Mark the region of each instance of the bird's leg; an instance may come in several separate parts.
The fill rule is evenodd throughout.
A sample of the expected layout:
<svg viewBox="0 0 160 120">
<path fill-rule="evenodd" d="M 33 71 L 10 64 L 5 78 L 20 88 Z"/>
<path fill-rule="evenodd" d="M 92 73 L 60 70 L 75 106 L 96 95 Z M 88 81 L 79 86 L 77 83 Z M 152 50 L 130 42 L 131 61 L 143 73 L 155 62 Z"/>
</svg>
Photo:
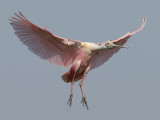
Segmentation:
<svg viewBox="0 0 160 120">
<path fill-rule="evenodd" d="M 68 103 L 71 108 L 72 103 L 73 91 L 74 82 L 75 74 L 74 74 L 71 85 L 71 92 L 67 105 Z"/>
<path fill-rule="evenodd" d="M 82 79 L 79 85 L 80 85 L 80 87 L 82 94 L 82 98 L 81 102 L 83 105 L 84 108 L 84 103 L 88 111 L 88 106 L 86 98 L 82 87 L 83 81 L 86 75 L 87 74 L 84 74 Z"/>
<path fill-rule="evenodd" d="M 83 105 L 83 107 L 85 103 L 85 105 L 88 111 L 88 108 L 89 110 L 86 98 L 82 87 L 83 82 L 85 77 L 89 71 L 90 69 L 90 67 L 88 67 L 85 71 L 83 76 L 82 79 L 79 84 L 82 94 L 82 98 L 81 102 Z"/>
</svg>

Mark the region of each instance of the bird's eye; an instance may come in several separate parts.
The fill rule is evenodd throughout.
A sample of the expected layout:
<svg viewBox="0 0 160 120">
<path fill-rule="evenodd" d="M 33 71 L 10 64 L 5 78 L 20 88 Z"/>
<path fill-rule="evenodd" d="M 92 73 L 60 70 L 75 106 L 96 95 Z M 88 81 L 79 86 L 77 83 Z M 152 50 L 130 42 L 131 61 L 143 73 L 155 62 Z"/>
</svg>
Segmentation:
<svg viewBox="0 0 160 120">
<path fill-rule="evenodd" d="M 109 45 L 109 43 L 106 43 L 105 46 L 108 47 Z"/>
<path fill-rule="evenodd" d="M 110 45 L 108 44 L 110 43 L 106 43 L 106 46 Z"/>
</svg>

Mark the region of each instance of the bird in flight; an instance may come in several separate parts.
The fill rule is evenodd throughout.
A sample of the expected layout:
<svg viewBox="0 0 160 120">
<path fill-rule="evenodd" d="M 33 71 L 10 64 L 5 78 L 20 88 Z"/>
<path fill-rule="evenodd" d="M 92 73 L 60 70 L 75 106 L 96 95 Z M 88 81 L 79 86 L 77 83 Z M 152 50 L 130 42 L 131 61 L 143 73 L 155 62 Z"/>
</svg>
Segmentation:
<svg viewBox="0 0 160 120">
<path fill-rule="evenodd" d="M 28 48 L 30 50 L 41 58 L 50 62 L 54 64 L 56 64 L 66 68 L 71 64 L 72 64 L 70 70 L 63 75 L 61 76 L 64 81 L 64 82 L 71 83 L 71 91 L 68 102 L 69 106 L 73 105 L 72 104 L 73 90 L 74 82 L 76 82 L 81 79 L 80 83 L 79 84 L 82 94 L 82 98 L 81 102 L 88 110 L 88 106 L 85 94 L 84 93 L 82 86 L 84 79 L 89 71 L 103 64 L 112 57 L 112 55 L 116 53 L 122 48 L 128 48 L 127 46 L 123 46 L 131 36 L 141 30 L 142 30 L 145 25 L 146 21 L 146 18 L 143 19 L 141 25 L 138 29 L 133 32 L 129 32 L 124 35 L 121 37 L 114 40 L 109 40 L 105 42 L 100 43 L 96 43 L 84 42 L 68 39 L 63 38 L 55 35 L 53 34 L 45 28 L 41 28 L 32 23 L 20 12 L 18 13 L 20 14 L 14 13 L 16 17 L 13 17 L 9 18 L 10 23 L 15 31 L 15 33 L 23 44 L 25 44 Z"/>
</svg>

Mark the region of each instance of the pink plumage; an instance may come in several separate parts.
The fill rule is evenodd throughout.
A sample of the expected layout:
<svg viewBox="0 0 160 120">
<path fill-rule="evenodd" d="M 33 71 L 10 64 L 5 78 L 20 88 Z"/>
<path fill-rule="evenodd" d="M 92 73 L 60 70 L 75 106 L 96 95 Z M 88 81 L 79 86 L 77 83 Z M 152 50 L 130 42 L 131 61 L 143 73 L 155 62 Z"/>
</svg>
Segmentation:
<svg viewBox="0 0 160 120">
<path fill-rule="evenodd" d="M 85 95 L 82 88 L 83 81 L 88 72 L 93 69 L 105 63 L 113 54 L 117 53 L 120 49 L 121 48 L 126 48 L 123 46 L 131 36 L 141 30 L 144 26 L 146 22 L 146 19 L 143 19 L 141 26 L 135 31 L 130 33 L 131 32 L 129 32 L 123 36 L 117 39 L 108 41 L 106 42 L 95 44 L 97 43 L 82 42 L 69 39 L 62 38 L 55 35 L 50 32 L 45 28 L 41 28 L 33 24 L 25 18 L 23 14 L 19 11 L 19 16 L 16 12 L 15 15 L 17 17 L 12 17 L 9 19 L 11 23 L 10 23 L 15 31 L 15 33 L 21 41 L 21 42 L 27 46 L 28 46 L 29 50 L 30 50 L 41 58 L 50 62 L 64 67 L 68 67 L 71 63 L 72 64 L 71 68 L 68 72 L 63 75 L 62 74 L 62 78 L 66 83 L 71 82 L 71 93 L 69 98 L 68 103 L 71 107 L 72 104 L 73 90 L 74 81 L 75 82 L 81 79 L 82 79 L 79 84 L 81 89 L 82 95 L 82 99 L 81 103 L 87 107 L 88 110 L 88 106 Z"/>
<path fill-rule="evenodd" d="M 13 19 L 8 19 L 12 22 L 10 24 L 12 25 L 16 35 L 18 36 L 23 43 L 24 44 L 28 46 L 29 50 L 30 50 L 34 53 L 39 56 L 43 59 L 47 60 L 55 64 L 60 65 L 64 67 L 67 67 L 74 61 L 77 50 L 77 49 L 76 45 L 81 43 L 77 41 L 74 41 L 62 38 L 52 34 L 48 30 L 40 28 L 37 26 L 33 24 L 26 19 L 21 12 L 18 13 L 21 15 L 15 14 L 17 17 L 18 18 L 12 17 L 11 18 Z"/>
<path fill-rule="evenodd" d="M 103 50 L 96 54 L 94 58 L 92 59 L 91 64 L 91 69 L 93 69 L 97 67 L 98 67 L 103 64 L 108 60 L 110 59 L 108 58 L 111 58 L 113 54 L 117 53 L 120 49 L 120 47 L 117 47 L 113 49 Z M 124 35 L 121 37 L 114 40 L 111 40 L 114 44 L 123 46 L 132 35 L 138 32 L 143 29 L 144 25 L 145 27 L 146 19 L 143 19 L 142 22 L 141 26 L 136 30 L 133 32 L 132 33 L 128 32 Z M 99 43 L 99 45 L 105 44 L 107 42 L 102 42 L 104 43 Z"/>
</svg>

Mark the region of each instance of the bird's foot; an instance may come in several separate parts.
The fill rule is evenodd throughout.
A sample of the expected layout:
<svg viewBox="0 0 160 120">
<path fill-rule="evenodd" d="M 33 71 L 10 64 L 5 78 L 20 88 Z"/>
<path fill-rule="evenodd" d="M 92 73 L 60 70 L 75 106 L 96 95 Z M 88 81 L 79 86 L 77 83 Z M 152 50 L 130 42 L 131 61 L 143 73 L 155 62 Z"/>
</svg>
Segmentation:
<svg viewBox="0 0 160 120">
<path fill-rule="evenodd" d="M 67 105 L 68 103 L 71 108 L 72 103 L 72 99 L 73 95 L 72 94 L 70 95 Z"/>
<path fill-rule="evenodd" d="M 89 110 L 87 102 L 86 97 L 82 97 L 81 104 L 82 102 L 84 108 L 84 103 L 85 105 L 88 111 L 88 108 Z"/>
</svg>

